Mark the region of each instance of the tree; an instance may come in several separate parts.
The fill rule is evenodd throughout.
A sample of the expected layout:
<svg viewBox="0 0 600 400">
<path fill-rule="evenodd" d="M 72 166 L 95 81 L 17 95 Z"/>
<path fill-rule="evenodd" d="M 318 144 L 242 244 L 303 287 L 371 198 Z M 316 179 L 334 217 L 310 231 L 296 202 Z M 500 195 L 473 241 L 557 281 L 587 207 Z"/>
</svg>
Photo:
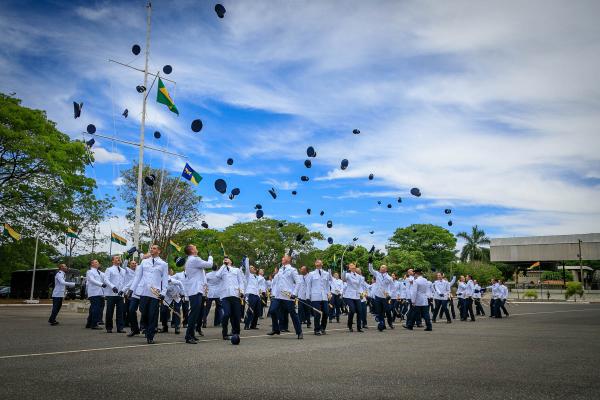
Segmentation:
<svg viewBox="0 0 600 400">
<path fill-rule="evenodd" d="M 167 175 L 163 175 L 163 171 L 145 166 L 142 174 L 146 177 L 152 175 L 156 176 L 153 187 L 143 183 L 141 201 L 141 223 L 140 232 L 145 234 L 150 241 L 157 244 L 168 253 L 168 242 L 179 231 L 193 226 L 201 217 L 199 206 L 201 202 L 201 197 L 195 193 L 193 187 L 188 183 Z M 138 166 L 134 165 L 133 167 L 122 172 L 123 184 L 119 189 L 121 198 L 128 204 L 126 217 L 132 223 L 135 219 L 135 213 L 137 190 L 137 176 Z M 145 227 L 145 233 L 141 229 Z"/>
<path fill-rule="evenodd" d="M 477 261 L 467 263 L 459 262 L 452 265 L 452 274 L 457 276 L 464 275 L 462 276 L 470 275 L 483 287 L 488 285 L 492 279 L 499 279 L 502 275 L 501 271 L 493 265 Z"/>
<path fill-rule="evenodd" d="M 451 262 L 455 260 L 455 253 L 456 239 L 449 231 L 442 227 L 430 224 L 414 224 L 404 228 L 398 228 L 390 239 L 387 247 L 388 251 L 395 249 L 402 250 L 410 252 L 417 251 L 421 252 L 428 263 L 430 267 L 434 267 L 439 270 L 445 270 Z"/>
<path fill-rule="evenodd" d="M 461 251 L 460 259 L 462 262 L 473 261 L 489 261 L 490 257 L 489 248 L 485 248 L 480 246 L 490 244 L 490 239 L 486 236 L 484 231 L 476 225 L 472 227 L 471 235 L 465 232 L 459 232 L 456 236 L 465 240 L 466 242 Z"/>
<path fill-rule="evenodd" d="M 85 166 L 93 160 L 92 154 L 81 141 L 70 141 L 69 136 L 58 131 L 53 122 L 47 119 L 45 112 L 22 107 L 19 100 L 0 93 L 0 188 L 0 220 L 10 223 L 26 236 L 34 236 L 38 230 L 48 234 L 47 240 L 54 240 L 67 229 L 63 222 L 71 208 L 77 195 L 91 195 L 95 184 L 94 180 L 84 176 Z"/>
<path fill-rule="evenodd" d="M 421 251 L 415 250 L 404 250 L 394 248 L 396 249 L 390 249 L 385 260 L 387 266 L 390 273 L 395 272 L 396 274 L 403 275 L 409 268 L 420 268 L 427 272 L 430 268 L 430 265 Z"/>
<path fill-rule="evenodd" d="M 32 268 L 35 249 L 35 238 L 31 237 L 25 237 L 18 241 L 12 241 L 4 243 L 0 248 L 0 259 L 2 262 L 0 265 L 0 283 L 8 283 L 11 277 L 12 272 L 18 270 L 28 270 Z M 39 245 L 37 259 L 37 268 L 52 268 L 56 266 L 53 262 L 59 254 L 54 246 L 40 240 Z"/>
</svg>

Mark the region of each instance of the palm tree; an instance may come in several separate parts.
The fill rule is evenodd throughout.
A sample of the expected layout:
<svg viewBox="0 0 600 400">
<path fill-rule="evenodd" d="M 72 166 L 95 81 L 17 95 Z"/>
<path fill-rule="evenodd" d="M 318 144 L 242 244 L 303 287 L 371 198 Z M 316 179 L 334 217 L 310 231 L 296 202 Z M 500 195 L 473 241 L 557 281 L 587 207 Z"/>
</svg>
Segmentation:
<svg viewBox="0 0 600 400">
<path fill-rule="evenodd" d="M 483 245 L 490 245 L 490 239 L 486 236 L 484 231 L 476 225 L 472 227 L 472 231 L 470 235 L 465 232 L 459 232 L 456 236 L 465 240 L 466 242 L 462 249 L 460 258 L 462 262 L 471 261 L 489 261 L 490 256 L 489 253 L 489 248 L 480 247 Z"/>
</svg>

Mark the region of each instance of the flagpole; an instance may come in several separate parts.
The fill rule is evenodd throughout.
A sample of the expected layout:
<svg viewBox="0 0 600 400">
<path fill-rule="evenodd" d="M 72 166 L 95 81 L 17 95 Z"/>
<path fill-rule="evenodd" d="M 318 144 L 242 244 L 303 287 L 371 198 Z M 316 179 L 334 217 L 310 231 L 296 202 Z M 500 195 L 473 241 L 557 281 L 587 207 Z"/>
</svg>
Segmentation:
<svg viewBox="0 0 600 400">
<path fill-rule="evenodd" d="M 134 232 L 133 238 L 135 247 L 139 247 L 140 231 L 141 209 L 141 197 L 142 189 L 143 167 L 144 143 L 145 120 L 146 112 L 147 96 L 143 95 L 143 104 L 140 131 L 139 163 L 138 166 L 137 192 L 135 213 Z M 146 6 L 147 10 L 146 41 L 145 52 L 145 57 L 144 80 L 143 86 L 147 88 L 148 74 L 148 63 L 150 40 L 151 18 L 151 3 L 149 0 Z"/>
<path fill-rule="evenodd" d="M 31 288 L 30 295 L 30 299 L 25 301 L 25 303 L 31 304 L 35 304 L 39 303 L 39 300 L 33 300 L 35 281 L 35 277 L 37 262 L 38 249 L 40 229 L 39 231 L 39 228 L 36 234 L 36 239 L 34 257 Z"/>
<path fill-rule="evenodd" d="M 112 232 L 111 230 L 111 234 L 109 248 L 109 257 L 112 257 Z"/>
</svg>

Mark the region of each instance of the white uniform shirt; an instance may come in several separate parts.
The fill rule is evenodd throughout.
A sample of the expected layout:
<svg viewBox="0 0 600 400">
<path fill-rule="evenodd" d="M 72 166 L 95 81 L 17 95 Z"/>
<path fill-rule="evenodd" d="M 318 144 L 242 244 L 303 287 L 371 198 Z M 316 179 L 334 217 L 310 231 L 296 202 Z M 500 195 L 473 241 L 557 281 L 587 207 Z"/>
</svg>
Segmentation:
<svg viewBox="0 0 600 400">
<path fill-rule="evenodd" d="M 104 280 L 109 290 L 106 295 L 109 296 L 118 296 L 118 292 L 122 292 L 125 286 L 125 282 L 127 273 L 125 269 L 117 265 L 113 265 L 107 269 L 104 275 Z M 117 289 L 117 293 L 112 292 L 113 287 Z"/>
<path fill-rule="evenodd" d="M 406 279 L 402 279 L 400 282 L 399 291 L 399 295 L 401 299 L 405 299 L 406 300 L 410 298 L 408 290 L 408 280 Z"/>
<path fill-rule="evenodd" d="M 215 277 L 221 281 L 220 286 L 220 298 L 223 299 L 227 297 L 239 297 L 243 292 L 245 285 L 244 279 L 242 273 L 240 269 L 232 266 L 222 265 L 220 269 L 216 272 Z"/>
<path fill-rule="evenodd" d="M 355 272 L 348 272 L 342 271 L 342 277 L 345 281 L 347 285 L 344 291 L 343 297 L 345 298 L 358 300 L 362 291 L 362 281 L 363 283 L 362 277 Z"/>
<path fill-rule="evenodd" d="M 212 271 L 208 273 L 207 272 L 206 277 L 208 289 L 208 298 L 220 298 L 221 296 L 220 290 L 221 284 L 221 280 L 216 276 L 217 272 L 216 271 Z"/>
<path fill-rule="evenodd" d="M 179 294 L 183 297 L 187 296 L 187 292 L 185 290 L 187 277 L 184 271 L 183 271 L 175 273 L 171 277 L 172 280 L 173 278 L 180 282 L 183 286 L 183 293 Z"/>
<path fill-rule="evenodd" d="M 261 294 L 266 293 L 267 289 L 267 282 L 263 275 L 258 275 L 259 293 Z"/>
<path fill-rule="evenodd" d="M 157 298 L 151 291 L 151 287 L 158 289 L 163 296 L 165 295 L 167 289 L 169 276 L 168 273 L 168 265 L 159 257 L 150 257 L 145 259 L 144 259 L 136 269 L 135 276 L 130 289 L 140 296 L 144 296 L 148 297 Z"/>
<path fill-rule="evenodd" d="M 508 287 L 503 284 L 501 286 L 500 284 L 501 293 L 501 297 L 499 298 L 506 300 L 508 297 L 508 292 L 509 294 Z"/>
<path fill-rule="evenodd" d="M 244 268 L 245 278 L 245 294 L 248 295 L 250 294 L 259 295 L 259 277 L 255 274 L 250 273 L 249 262 L 247 258 Z"/>
<path fill-rule="evenodd" d="M 391 284 L 390 285 L 390 295 L 392 299 L 397 299 L 399 295 L 399 287 L 400 283 L 397 278 L 396 280 L 393 279 Z"/>
<path fill-rule="evenodd" d="M 184 268 L 186 279 L 184 282 L 185 287 L 185 291 L 188 296 L 192 296 L 202 292 L 203 295 L 206 282 L 205 268 L 206 269 L 212 268 L 213 262 L 212 256 L 209 256 L 207 261 L 202 260 L 199 256 L 190 255 L 187 259 Z"/>
<path fill-rule="evenodd" d="M 314 301 L 327 301 L 329 292 L 330 284 L 332 278 L 330 273 L 321 269 L 317 269 L 308 273 L 306 280 L 307 286 L 306 290 L 307 294 L 309 300 Z"/>
<path fill-rule="evenodd" d="M 474 285 L 474 289 L 473 298 L 481 299 L 480 298 L 482 297 L 481 290 L 481 289 L 480 285 L 476 284 Z"/>
<path fill-rule="evenodd" d="M 301 278 L 296 269 L 296 268 L 288 264 L 281 267 L 277 275 L 279 279 L 277 283 L 278 285 L 278 294 L 277 298 L 283 300 L 289 300 L 290 298 L 283 293 L 286 292 L 292 295 L 297 296 L 300 289 L 301 282 Z"/>
<path fill-rule="evenodd" d="M 465 298 L 465 293 L 467 284 L 464 282 L 459 282 L 456 294 L 458 298 Z"/>
<path fill-rule="evenodd" d="M 361 297 L 361 302 L 367 302 L 368 292 L 370 287 L 366 282 L 365 277 L 361 275 L 359 275 L 361 282 L 361 292 L 364 294 L 362 298 Z"/>
<path fill-rule="evenodd" d="M 465 287 L 464 293 L 464 297 L 466 298 L 473 297 L 474 291 L 474 284 L 472 280 L 468 280 Z"/>
<path fill-rule="evenodd" d="M 164 303 L 167 304 L 171 304 L 172 300 L 179 304 L 181 297 L 185 295 L 185 291 L 183 283 L 172 276 L 171 276 L 168 282 L 167 289 L 165 296 Z"/>
<path fill-rule="evenodd" d="M 411 301 L 413 305 L 418 306 L 428 306 L 427 290 L 428 292 L 429 281 L 421 276 L 414 280 L 413 287 L 411 294 Z"/>
<path fill-rule="evenodd" d="M 104 292 L 102 286 L 104 284 L 101 272 L 96 268 L 90 268 L 86 274 L 86 290 L 88 298 L 95 296 L 104 296 Z"/>
<path fill-rule="evenodd" d="M 343 292 L 344 287 L 343 283 L 344 282 L 340 279 L 333 278 L 330 284 L 331 293 L 337 295 L 341 295 Z"/>
<path fill-rule="evenodd" d="M 381 273 L 373 269 L 372 264 L 369 264 L 369 272 L 376 278 L 376 282 L 374 283 L 372 288 L 373 296 L 376 297 L 385 298 L 390 292 L 390 286 L 392 282 L 391 276 L 387 273 Z"/>
<path fill-rule="evenodd" d="M 52 293 L 52 297 L 64 297 L 65 293 L 65 287 L 75 287 L 75 283 L 66 281 L 64 271 L 60 270 L 55 274 L 55 279 L 54 288 Z"/>
<path fill-rule="evenodd" d="M 451 289 L 450 283 L 447 280 L 443 279 L 438 279 L 440 280 L 436 280 L 433 284 L 433 288 L 435 299 L 440 300 L 447 300 Z"/>
</svg>

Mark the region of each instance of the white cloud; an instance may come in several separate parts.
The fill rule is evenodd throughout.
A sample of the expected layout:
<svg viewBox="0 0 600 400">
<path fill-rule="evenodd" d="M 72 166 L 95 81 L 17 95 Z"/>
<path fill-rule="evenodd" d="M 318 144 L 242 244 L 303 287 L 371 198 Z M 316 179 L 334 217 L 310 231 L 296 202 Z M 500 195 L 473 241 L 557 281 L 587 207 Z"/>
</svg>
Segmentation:
<svg viewBox="0 0 600 400">
<path fill-rule="evenodd" d="M 203 220 L 206 221 L 210 228 L 215 229 L 223 229 L 237 222 L 246 222 L 256 218 L 254 213 L 230 213 L 226 214 L 209 212 L 210 213 L 203 213 L 204 217 Z"/>
<path fill-rule="evenodd" d="M 105 163 L 109 163 L 122 164 L 126 162 L 125 156 L 120 153 L 116 152 L 112 152 L 98 146 L 96 146 L 91 149 L 93 150 L 95 163 L 99 163 L 100 164 Z"/>
<path fill-rule="evenodd" d="M 262 182 L 263 183 L 271 186 L 274 187 L 279 190 L 292 190 L 297 189 L 299 183 L 295 182 L 286 181 L 284 180 L 282 181 L 271 178 L 269 178 Z"/>
<path fill-rule="evenodd" d="M 215 204 L 209 203 L 205 204 L 204 203 L 204 207 L 208 209 L 214 209 L 229 208 L 233 208 L 233 205 L 228 203 L 217 203 Z"/>
</svg>

